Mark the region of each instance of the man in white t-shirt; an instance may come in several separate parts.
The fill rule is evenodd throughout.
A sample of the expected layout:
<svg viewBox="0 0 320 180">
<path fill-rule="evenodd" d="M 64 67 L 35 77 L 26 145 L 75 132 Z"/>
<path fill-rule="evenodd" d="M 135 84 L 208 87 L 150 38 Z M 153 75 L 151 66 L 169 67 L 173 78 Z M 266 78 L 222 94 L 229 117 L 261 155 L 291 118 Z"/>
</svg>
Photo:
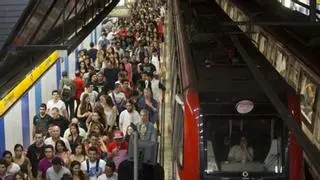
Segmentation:
<svg viewBox="0 0 320 180">
<path fill-rule="evenodd" d="M 100 159 L 97 158 L 98 154 L 98 149 L 95 147 L 90 147 L 88 150 L 88 160 L 82 162 L 81 165 L 81 170 L 86 174 L 87 174 L 90 180 L 97 180 L 100 175 L 105 171 L 106 162 L 104 160 Z"/>
<path fill-rule="evenodd" d="M 46 172 L 46 179 L 49 180 L 56 180 L 60 179 L 65 175 L 63 174 L 67 174 L 71 175 L 71 173 L 69 169 L 63 166 L 63 164 L 62 159 L 58 157 L 54 157 L 52 160 L 52 165 Z"/>
<path fill-rule="evenodd" d="M 52 99 L 47 102 L 47 111 L 50 116 L 52 116 L 51 112 L 52 108 L 56 107 L 57 108 L 59 109 L 60 114 L 67 118 L 68 120 L 68 113 L 66 109 L 65 103 L 61 100 L 60 101 L 60 96 L 58 91 L 57 90 L 53 90 L 52 93 Z"/>
<path fill-rule="evenodd" d="M 105 172 L 97 178 L 99 179 L 97 180 L 118 180 L 118 175 L 115 171 L 115 163 L 113 161 L 109 161 L 109 163 L 108 161 L 105 168 Z"/>
<path fill-rule="evenodd" d="M 108 33 L 107 38 L 111 43 L 112 39 L 113 41 L 116 35 L 117 28 L 113 27 L 111 32 Z"/>
<path fill-rule="evenodd" d="M 118 110 L 120 113 L 123 109 L 126 101 L 126 97 L 124 93 L 122 92 L 121 91 L 121 85 L 119 81 L 118 80 L 115 84 L 115 87 L 113 91 L 112 91 L 108 94 L 111 98 L 114 104 L 118 109 Z"/>
<path fill-rule="evenodd" d="M 126 104 L 126 110 L 125 110 L 120 113 L 119 120 L 119 127 L 121 131 L 125 134 L 126 134 L 127 128 L 132 122 L 135 126 L 136 125 L 140 122 L 141 118 L 139 114 L 134 108 L 133 103 L 131 101 L 127 101 Z"/>
</svg>

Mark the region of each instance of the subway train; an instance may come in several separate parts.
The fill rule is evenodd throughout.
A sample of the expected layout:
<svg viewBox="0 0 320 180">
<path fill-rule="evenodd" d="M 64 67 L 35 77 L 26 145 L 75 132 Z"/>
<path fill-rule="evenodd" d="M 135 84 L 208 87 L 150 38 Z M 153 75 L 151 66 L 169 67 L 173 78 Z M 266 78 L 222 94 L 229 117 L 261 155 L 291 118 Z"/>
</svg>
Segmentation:
<svg viewBox="0 0 320 180">
<path fill-rule="evenodd" d="M 245 34 L 237 26 L 224 26 L 221 22 L 232 21 L 214 0 L 205 0 L 199 1 L 173 0 L 168 2 L 169 20 L 172 16 L 172 32 L 169 32 L 169 37 L 172 41 L 171 49 L 172 55 L 172 102 L 173 133 L 172 138 L 173 150 L 172 173 L 173 179 L 181 180 L 228 179 L 279 179 L 300 180 L 304 177 L 302 151 L 297 142 L 296 136 L 291 133 L 282 117 L 256 79 L 256 75 L 250 68 L 247 60 L 242 51 L 252 60 L 252 64 L 276 94 L 279 101 L 293 117 L 291 121 L 300 126 L 300 112 L 299 97 L 296 92 L 276 70 Z"/>
<path fill-rule="evenodd" d="M 251 27 L 247 24 L 238 25 L 245 32 L 252 31 L 250 35 L 254 43 L 260 51 L 275 68 L 300 95 L 300 102 L 302 129 L 313 144 L 320 150 L 320 108 L 318 108 L 318 103 L 320 99 L 319 87 L 320 81 L 320 65 L 318 59 L 320 52 L 320 46 L 319 42 L 320 34 L 320 26 L 313 25 L 311 26 L 298 26 L 294 25 L 271 26 L 261 23 Z M 253 0 L 248 1 L 242 0 L 237 1 L 229 0 L 216 0 L 220 6 L 229 16 L 234 21 L 247 21 L 252 20 L 258 22 L 271 22 L 272 19 L 276 19 L 280 22 L 290 22 L 294 21 L 303 23 L 309 21 L 309 17 L 299 13 L 283 7 L 279 3 L 277 9 L 272 10 L 268 5 L 262 5 Z M 313 167 L 309 159 L 305 156 L 306 161 L 311 168 L 311 172 L 316 176 L 320 176 L 316 171 L 317 167 Z M 273 13 L 274 11 L 278 11 L 278 13 Z"/>
</svg>

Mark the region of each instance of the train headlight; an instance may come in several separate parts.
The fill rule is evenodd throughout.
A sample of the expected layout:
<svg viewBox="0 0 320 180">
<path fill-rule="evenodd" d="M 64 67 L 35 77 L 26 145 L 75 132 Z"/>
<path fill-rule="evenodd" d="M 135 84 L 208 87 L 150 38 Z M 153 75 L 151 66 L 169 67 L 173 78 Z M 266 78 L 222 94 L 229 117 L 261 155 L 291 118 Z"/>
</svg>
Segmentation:
<svg viewBox="0 0 320 180">
<path fill-rule="evenodd" d="M 238 113 L 243 114 L 244 114 L 248 113 L 252 111 L 254 107 L 254 103 L 252 101 L 248 100 L 242 100 L 238 102 L 235 107 Z"/>
</svg>

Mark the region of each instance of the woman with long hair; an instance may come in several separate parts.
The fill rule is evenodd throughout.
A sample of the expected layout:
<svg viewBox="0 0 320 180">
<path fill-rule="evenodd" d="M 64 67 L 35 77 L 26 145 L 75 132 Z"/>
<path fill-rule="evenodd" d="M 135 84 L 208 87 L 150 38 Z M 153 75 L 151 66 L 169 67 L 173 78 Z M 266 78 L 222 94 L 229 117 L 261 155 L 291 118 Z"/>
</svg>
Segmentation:
<svg viewBox="0 0 320 180">
<path fill-rule="evenodd" d="M 93 122 L 100 123 L 104 129 L 106 126 L 105 121 L 106 117 L 105 115 L 103 106 L 99 103 L 96 103 L 93 110 L 93 113 L 87 118 L 86 123 L 87 128 L 89 128 L 90 123 Z"/>
<path fill-rule="evenodd" d="M 84 61 L 80 61 L 82 62 L 79 62 L 79 68 L 78 68 L 81 75 L 82 78 L 84 74 L 88 72 L 88 70 Z"/>
<path fill-rule="evenodd" d="M 87 118 L 91 115 L 92 110 L 92 106 L 91 106 L 89 94 L 85 93 L 82 96 L 82 98 L 79 106 L 77 112 L 77 116 L 79 120 L 80 126 L 82 128 L 86 130 L 87 130 L 86 123 Z"/>
<path fill-rule="evenodd" d="M 59 140 L 58 140 L 55 145 L 55 155 L 59 157 L 63 160 L 65 165 L 68 166 L 70 162 L 70 161 L 69 157 L 70 153 L 67 148 L 64 142 L 65 141 Z"/>
<path fill-rule="evenodd" d="M 96 122 L 91 122 L 88 128 L 87 136 L 89 137 L 92 133 L 98 134 L 100 138 L 100 135 L 102 135 L 104 129 L 102 125 L 100 124 L 102 123 Z"/>
<path fill-rule="evenodd" d="M 89 179 L 88 176 L 86 176 L 81 169 L 81 163 L 77 161 L 72 161 L 70 166 L 70 170 L 72 175 L 72 179 L 75 180 L 87 180 Z"/>
<path fill-rule="evenodd" d="M 104 110 L 104 113 L 106 117 L 105 119 L 106 129 L 108 132 L 112 132 L 116 125 L 116 120 L 118 113 L 117 107 L 114 104 L 111 97 L 107 95 L 102 95 L 99 97 L 99 101 Z"/>
<path fill-rule="evenodd" d="M 74 148 L 75 146 L 75 148 L 70 157 L 70 161 L 77 161 L 81 163 L 82 162 L 86 160 L 87 158 L 84 144 L 78 143 L 79 144 L 75 144 Z"/>
<path fill-rule="evenodd" d="M 95 67 L 99 69 L 101 69 L 104 61 L 105 61 L 106 55 L 105 50 L 103 49 L 99 49 L 101 50 L 98 50 L 97 54 L 97 58 L 95 62 Z"/>
<path fill-rule="evenodd" d="M 130 138 L 133 132 L 136 131 L 137 131 L 137 129 L 136 124 L 135 126 L 132 122 L 127 128 L 125 136 L 125 139 L 124 139 L 128 144 L 130 139 Z"/>
<path fill-rule="evenodd" d="M 115 63 L 119 63 L 120 61 L 120 56 L 118 52 L 116 52 L 115 51 L 114 56 Z"/>
<path fill-rule="evenodd" d="M 9 151 L 4 151 L 2 156 L 6 162 L 7 164 L 7 170 L 6 172 L 7 176 L 13 175 L 18 172 L 20 171 L 20 166 L 17 164 L 13 162 L 13 156 L 11 152 Z"/>
<path fill-rule="evenodd" d="M 104 153 L 106 157 L 108 151 L 108 147 L 111 142 L 113 141 L 113 137 L 112 132 L 108 132 L 106 129 L 100 137 L 99 140 L 100 146 L 102 153 Z"/>
<path fill-rule="evenodd" d="M 75 144 L 81 143 L 82 141 L 82 137 L 80 135 L 78 124 L 72 123 L 69 125 L 70 133 L 69 137 L 68 135 L 68 140 L 72 151 L 74 151 L 75 147 Z"/>
<path fill-rule="evenodd" d="M 20 166 L 20 170 L 24 175 L 24 177 L 28 177 L 31 178 L 32 176 L 31 168 L 31 164 L 28 158 L 23 155 L 23 151 L 24 149 L 22 145 L 20 144 L 16 144 L 14 147 L 14 154 L 13 161 Z"/>
</svg>

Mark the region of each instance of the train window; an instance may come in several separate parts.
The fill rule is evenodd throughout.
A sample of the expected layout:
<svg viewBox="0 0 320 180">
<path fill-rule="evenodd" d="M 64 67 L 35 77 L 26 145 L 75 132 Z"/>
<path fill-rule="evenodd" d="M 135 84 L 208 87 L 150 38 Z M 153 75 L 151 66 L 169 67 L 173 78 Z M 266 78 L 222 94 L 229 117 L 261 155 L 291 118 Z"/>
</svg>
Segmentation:
<svg viewBox="0 0 320 180">
<path fill-rule="evenodd" d="M 301 74 L 300 99 L 300 103 L 303 116 L 304 116 L 308 123 L 312 124 L 312 120 L 314 113 L 313 105 L 314 105 L 316 89 L 315 81 L 308 76 L 304 73 Z"/>
<path fill-rule="evenodd" d="M 240 22 L 247 20 L 245 18 L 244 12 L 243 14 L 240 10 L 238 13 L 237 21 Z M 245 32 L 246 32 L 246 25 L 241 25 L 239 26 L 242 31 Z"/>
<path fill-rule="evenodd" d="M 298 90 L 299 81 L 300 73 L 300 66 L 298 62 L 295 58 L 291 57 L 288 62 L 288 71 L 287 80 L 290 85 L 296 90 Z"/>
<path fill-rule="evenodd" d="M 231 6 L 229 6 L 229 13 L 228 13 L 230 18 L 233 20 L 234 20 L 234 16 L 233 18 L 234 14 L 234 8 Z"/>
<path fill-rule="evenodd" d="M 270 54 L 270 58 L 269 58 L 271 63 L 274 65 L 276 58 L 276 56 L 277 46 L 269 46 L 271 47 L 270 52 L 271 50 Z"/>
<path fill-rule="evenodd" d="M 282 121 L 278 119 L 238 119 L 229 119 L 231 120 L 214 118 L 212 119 L 205 117 L 205 135 L 206 141 L 204 151 L 206 163 L 205 164 L 205 173 L 215 175 L 217 171 L 225 174 L 237 173 L 247 171 L 247 172 L 262 173 L 269 172 L 271 176 L 274 175 L 285 172 L 284 169 L 286 161 L 284 160 L 285 154 L 284 156 L 285 148 L 280 144 L 286 144 L 286 138 L 281 136 L 284 136 L 283 130 Z"/>
<path fill-rule="evenodd" d="M 237 17 L 237 10 L 232 6 L 230 6 L 229 17 L 234 21 L 236 21 Z"/>
<path fill-rule="evenodd" d="M 268 44 L 269 42 L 270 46 L 268 46 L 266 54 L 267 59 L 273 66 L 273 62 L 272 57 L 274 53 L 273 54 L 274 49 L 276 49 L 273 44 L 273 41 L 270 39 L 268 39 Z"/>
<path fill-rule="evenodd" d="M 229 2 L 227 1 L 225 1 L 223 5 L 223 8 L 226 13 L 227 11 L 227 10 Z"/>
<path fill-rule="evenodd" d="M 259 48 L 259 43 L 258 45 L 259 39 L 259 28 L 256 26 L 254 26 L 254 32 L 256 32 L 252 35 L 252 39 L 253 39 L 255 43 L 254 42 L 255 46 Z"/>
<path fill-rule="evenodd" d="M 265 36 L 261 34 L 260 33 L 259 44 L 259 48 L 260 52 L 264 54 L 266 47 L 267 40 Z"/>
<path fill-rule="evenodd" d="M 287 56 L 283 53 L 282 52 L 280 48 L 278 48 L 276 55 L 275 67 L 278 72 L 284 77 L 286 77 L 286 68 L 287 60 Z"/>
<path fill-rule="evenodd" d="M 225 0 L 221 0 L 220 3 L 220 7 L 223 9 L 225 2 Z"/>
</svg>

